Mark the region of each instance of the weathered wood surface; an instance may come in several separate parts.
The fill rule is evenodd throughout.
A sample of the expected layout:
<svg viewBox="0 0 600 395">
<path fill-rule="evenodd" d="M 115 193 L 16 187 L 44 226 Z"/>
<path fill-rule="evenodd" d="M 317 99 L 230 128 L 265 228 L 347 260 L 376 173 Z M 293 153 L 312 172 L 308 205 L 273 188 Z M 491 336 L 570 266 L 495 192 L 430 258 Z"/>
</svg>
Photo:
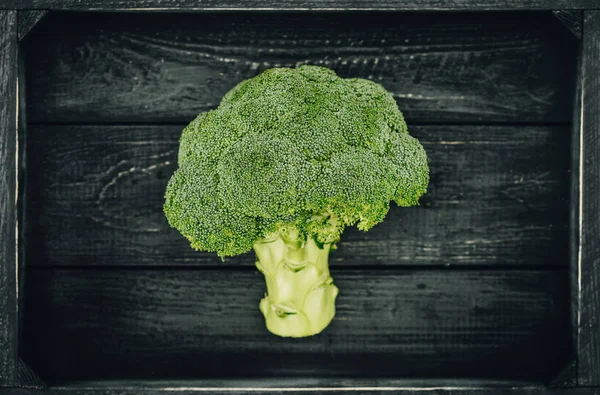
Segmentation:
<svg viewBox="0 0 600 395">
<path fill-rule="evenodd" d="M 580 230 L 580 162 L 581 158 L 580 145 L 581 130 L 582 82 L 582 66 L 583 62 L 582 53 L 582 47 L 580 44 L 578 47 L 576 72 L 574 76 L 576 82 L 575 91 L 576 92 L 573 98 L 573 121 L 571 127 L 571 174 L 570 181 L 571 189 L 570 193 L 569 248 L 570 283 L 571 317 L 572 339 L 573 349 L 577 350 L 578 339 L 579 303 L 579 262 Z M 564 381 L 576 386 L 578 385 L 578 362 L 576 356 L 571 362 L 571 366 L 566 369 Z M 581 22 L 583 23 L 583 14 Z"/>
<path fill-rule="evenodd" d="M 18 224 L 17 235 L 17 246 L 19 246 L 17 253 L 17 260 L 18 280 L 17 284 L 18 290 L 17 295 L 26 291 L 26 284 L 25 280 L 27 243 L 26 236 L 26 226 L 23 225 L 27 223 L 26 210 L 27 205 L 26 184 L 27 176 L 26 178 L 27 158 L 26 154 L 27 136 L 26 95 L 22 92 L 26 92 L 25 77 L 25 65 L 22 48 L 19 45 L 17 50 L 18 86 L 18 116 L 17 122 L 18 130 L 17 138 L 18 142 L 17 159 L 18 157 L 17 182 L 17 220 Z M 18 298 L 18 323 L 22 322 L 23 308 L 23 298 Z M 21 378 L 25 365 L 23 361 L 19 360 L 18 375 L 18 382 L 23 383 Z M 19 22 L 19 13 L 17 13 L 17 25 Z M 18 338 L 20 338 L 20 332 L 21 328 L 19 324 L 19 329 Z"/>
<path fill-rule="evenodd" d="M 583 11 L 571 10 L 556 10 L 552 12 L 578 39 L 581 39 L 583 19 Z"/>
<path fill-rule="evenodd" d="M 543 380 L 552 377 L 570 353 L 567 270 L 535 271 L 460 271 L 444 270 L 412 271 L 379 271 L 333 270 L 332 275 L 340 291 L 337 301 L 337 317 L 321 335 L 303 339 L 278 338 L 267 332 L 258 305 L 265 289 L 263 276 L 255 270 L 75 270 L 37 269 L 28 271 L 29 291 L 26 296 L 23 348 L 24 359 L 49 384 L 66 380 L 141 378 L 175 378 L 312 377 L 433 377 Z"/>
<path fill-rule="evenodd" d="M 331 256 L 331 265 L 457 265 L 568 266 L 570 137 L 568 127 L 544 127 L 414 126 L 410 132 L 423 143 L 429 157 L 432 178 L 428 192 L 419 207 L 399 208 L 394 203 L 385 221 L 366 233 L 352 228 L 347 229 L 337 250 Z M 28 131 L 32 144 L 28 144 L 28 266 L 60 265 L 171 265 L 222 264 L 216 254 L 197 252 L 191 249 L 186 239 L 168 225 L 162 209 L 166 184 L 176 167 L 178 140 L 183 126 L 30 126 Z M 253 254 L 228 259 L 231 264 L 253 264 Z"/>
<path fill-rule="evenodd" d="M 323 387 L 303 390 L 287 389 L 280 387 L 272 388 L 258 387 L 258 389 L 232 388 L 228 386 L 226 388 L 196 387 L 185 386 L 185 383 L 179 383 L 183 388 L 176 387 L 156 388 L 124 387 L 126 388 L 69 387 L 49 388 L 41 390 L 35 389 L 22 389 L 6 390 L 0 389 L 0 394 L 21 395 L 157 395 L 172 394 L 175 390 L 177 394 L 185 395 L 215 393 L 226 395 L 262 394 L 275 395 L 282 395 L 292 393 L 296 395 L 313 395 L 319 391 L 323 391 Z M 594 388 L 554 389 L 539 387 L 529 387 L 477 388 L 462 388 L 414 387 L 396 386 L 388 387 L 384 386 L 380 390 L 376 387 L 370 387 L 325 389 L 327 394 L 348 395 L 420 395 L 424 393 L 428 395 L 600 395 L 600 389 Z"/>
<path fill-rule="evenodd" d="M 597 0 L 451 0 L 339 0 L 286 0 L 280 1 L 250 0 L 207 0 L 200 2 L 196 0 L 13 0 L 13 2 L 0 3 L 0 8 L 22 8 L 100 10 L 131 10 L 140 9 L 149 11 L 174 10 L 291 10 L 397 10 L 424 11 L 455 10 L 461 11 L 470 10 L 543 10 L 566 9 L 593 9 L 598 8 Z"/>
<path fill-rule="evenodd" d="M 61 28 L 48 35 L 38 28 L 27 39 L 29 117 L 28 178 L 27 282 L 23 355 L 35 372 L 49 382 L 110 378 L 269 377 L 272 383 L 284 376 L 311 377 L 317 376 L 466 377 L 550 380 L 571 360 L 568 283 L 570 135 L 568 126 L 517 126 L 513 124 L 571 123 L 572 77 L 575 40 L 552 15 L 478 14 L 323 14 L 229 13 L 164 15 L 160 14 L 55 14 L 40 23 Z M 193 252 L 178 231 L 169 229 L 161 209 L 164 188 L 175 167 L 177 141 L 183 123 L 215 105 L 235 83 L 276 65 L 292 66 L 300 62 L 326 65 L 343 75 L 371 78 L 392 90 L 411 124 L 489 124 L 485 126 L 413 126 L 411 130 L 424 144 L 431 158 L 432 186 L 421 207 L 392 210 L 385 222 L 367 234 L 348 229 L 331 262 L 340 292 L 337 319 L 323 335 L 294 342 L 267 334 L 257 305 L 264 291 L 264 278 L 253 269 L 234 267 L 254 263 L 250 254 L 223 264 L 212 254 Z M 151 6 L 161 0 L 96 2 L 97 7 Z M 161 389 L 131 388 L 95 390 L 99 393 L 160 393 Z M 49 7 L 85 7 L 88 1 L 44 3 Z M 479 395 L 479 390 L 463 389 L 439 394 Z M 88 393 L 89 389 L 59 388 L 47 392 Z M 463 0 L 454 0 L 435 7 L 467 7 Z M 542 2 L 514 2 L 515 7 L 541 6 Z M 578 8 L 582 3 L 573 1 L 553 8 Z M 172 266 L 206 264 L 198 270 Z M 442 270 L 441 265 L 459 266 L 464 270 Z M 393 3 L 389 0 L 371 5 L 384 8 Z M 403 270 L 372 266 L 411 266 Z M 23 2 L 36 9 L 42 1 Z M 468 2 L 475 10 L 485 2 Z M 211 0 L 195 6 L 210 8 Z M 339 0 L 324 0 L 335 8 Z M 191 6 L 171 1 L 167 6 Z M 433 0 L 418 3 L 425 9 Z M 356 0 L 356 9 L 367 3 Z M 547 391 L 530 388 L 531 394 Z M 231 7 L 232 0 L 218 4 Z"/>
<path fill-rule="evenodd" d="M 564 368 L 556 375 L 548 385 L 548 386 L 556 388 L 563 387 L 573 388 L 578 386 L 577 367 L 577 362 L 575 358 L 571 358 L 573 359 L 563 361 Z M 576 342 L 576 336 L 573 335 L 575 326 L 571 325 L 571 340 L 572 344 Z M 574 345 L 572 350 L 576 350 L 576 345 Z"/>
<path fill-rule="evenodd" d="M 24 39 L 27 34 L 47 15 L 48 11 L 46 10 L 22 10 L 18 12 L 18 39 L 20 40 Z"/>
<path fill-rule="evenodd" d="M 19 358 L 18 362 L 17 385 L 18 387 L 31 388 L 42 388 L 46 386 L 45 384 L 39 377 L 23 360 Z"/>
<path fill-rule="evenodd" d="M 579 384 L 583 386 L 600 386 L 600 11 L 584 13 L 582 100 L 582 162 L 582 175 L 580 188 L 582 193 L 581 221 L 580 271 L 580 294 L 578 340 Z"/>
<path fill-rule="evenodd" d="M 69 390 L 89 388 L 101 389 L 136 388 L 143 390 L 153 389 L 166 391 L 170 388 L 186 388 L 198 391 L 203 391 L 232 389 L 254 391 L 261 389 L 277 391 L 279 389 L 311 389 L 316 392 L 320 388 L 329 391 L 334 389 L 363 388 L 381 388 L 382 390 L 394 388 L 401 390 L 425 388 L 462 389 L 478 389 L 513 388 L 530 389 L 543 387 L 540 383 L 524 380 L 511 380 L 476 378 L 463 379 L 459 378 L 396 378 L 374 377 L 363 378 L 325 377 L 299 377 L 288 376 L 279 377 L 275 380 L 265 380 L 259 377 L 233 378 L 168 379 L 133 379 L 111 380 L 104 379 L 94 380 L 70 381 L 54 385 L 48 388 L 59 388 Z"/>
<path fill-rule="evenodd" d="M 406 14 L 384 13 L 358 14 L 282 14 L 264 13 L 172 14 L 52 14 L 42 22 L 46 28 L 34 32 L 27 46 L 29 97 L 29 121 L 36 123 L 113 123 L 188 122 L 200 112 L 217 106 L 222 96 L 237 83 L 269 68 L 308 63 L 334 68 L 341 76 L 370 78 L 382 84 L 395 95 L 409 122 L 441 123 L 446 122 L 570 122 L 574 64 L 565 60 L 573 57 L 576 39 L 550 14 L 532 16 L 520 14 Z"/>
<path fill-rule="evenodd" d="M 15 156 L 16 152 L 16 134 L 17 54 L 16 11 L 0 11 L 0 387 L 13 385 L 16 379 L 17 347 L 17 312 L 16 247 L 16 206 L 15 202 L 16 176 Z"/>
</svg>

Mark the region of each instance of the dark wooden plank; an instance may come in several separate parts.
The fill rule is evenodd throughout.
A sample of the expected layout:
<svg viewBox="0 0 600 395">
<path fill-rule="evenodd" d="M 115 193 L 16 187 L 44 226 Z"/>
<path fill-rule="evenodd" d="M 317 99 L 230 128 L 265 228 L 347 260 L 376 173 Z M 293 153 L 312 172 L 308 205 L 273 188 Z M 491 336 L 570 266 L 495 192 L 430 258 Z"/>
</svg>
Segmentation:
<svg viewBox="0 0 600 395">
<path fill-rule="evenodd" d="M 554 376 L 570 351 L 570 338 L 566 271 L 462 271 L 442 270 L 412 271 L 381 271 L 333 270 L 332 274 L 340 292 L 337 301 L 337 317 L 321 335 L 302 339 L 280 338 L 267 333 L 258 305 L 265 289 L 263 276 L 255 270 L 37 270 L 28 271 L 29 291 L 26 295 L 23 350 L 25 360 L 49 384 L 70 380 L 142 378 L 163 378 L 334 377 L 405 377 L 515 379 L 544 380 Z"/>
<path fill-rule="evenodd" d="M 17 345 L 17 321 L 16 216 L 15 192 L 16 188 L 16 142 L 17 61 L 16 11 L 0 11 L 0 346 L 0 387 L 14 384 L 16 379 Z"/>
<path fill-rule="evenodd" d="M 583 15 L 583 11 L 569 10 L 556 10 L 552 12 L 578 39 L 581 39 L 582 29 Z"/>
<path fill-rule="evenodd" d="M 349 227 L 331 258 L 332 265 L 461 265 L 568 266 L 568 254 L 570 139 L 568 127 L 535 127 L 415 126 L 410 130 L 424 145 L 430 159 L 431 179 L 429 191 L 419 207 L 401 208 L 393 205 L 385 221 L 366 233 Z M 28 193 L 28 266 L 59 265 L 171 265 L 222 264 L 216 254 L 195 252 L 176 230 L 169 228 L 162 209 L 166 184 L 175 169 L 181 126 L 30 126 L 29 133 L 34 144 L 29 144 Z M 232 264 L 254 264 L 251 254 L 227 260 Z"/>
<path fill-rule="evenodd" d="M 273 389 L 266 387 L 261 387 L 257 389 L 233 388 L 188 387 L 181 388 L 177 387 L 155 388 L 74 388 L 68 387 L 50 388 L 42 390 L 28 389 L 0 390 L 0 394 L 21 395 L 159 395 L 170 394 L 175 390 L 177 394 L 186 395 L 206 393 L 212 391 L 219 394 L 228 395 L 257 394 L 280 395 L 289 394 L 292 390 L 294 395 L 312 395 L 323 389 L 318 387 L 304 390 L 289 389 L 280 387 Z M 421 395 L 425 393 L 429 395 L 596 395 L 600 394 L 600 389 L 596 388 L 552 389 L 540 387 L 484 388 L 460 388 L 414 387 L 382 387 L 381 389 L 369 387 L 348 388 L 344 387 L 331 389 L 327 388 L 326 393 L 342 395 L 387 395 L 391 393 L 395 395 Z"/>
<path fill-rule="evenodd" d="M 189 14 L 67 14 L 52 14 L 42 22 L 45 27 L 32 35 L 27 47 L 30 122 L 39 123 L 83 123 L 190 122 L 199 112 L 216 107 L 223 95 L 237 83 L 269 68 L 308 63 L 331 67 L 344 77 L 370 78 L 382 84 L 395 95 L 409 122 L 570 122 L 573 87 L 569 82 L 574 70 L 574 50 L 576 39 L 550 14 L 408 14 L 386 13 L 299 14 L 247 13 Z"/>
<path fill-rule="evenodd" d="M 47 15 L 48 11 L 46 10 L 22 10 L 18 12 L 18 39 L 21 40 Z"/>
<path fill-rule="evenodd" d="M 426 11 L 456 10 L 460 11 L 473 10 L 543 10 L 566 9 L 591 9 L 598 8 L 597 0 L 454 0 L 450 1 L 438 0 L 385 0 L 381 1 L 365 0 L 286 0 L 277 2 L 260 0 L 205 0 L 200 3 L 195 0 L 16 0 L 14 5 L 9 2 L 3 7 L 79 10 L 132 10 L 139 9 L 149 11 L 176 10 L 324 10 L 395 10 Z"/>
<path fill-rule="evenodd" d="M 571 360 L 567 362 L 564 369 L 555 377 L 553 379 L 549 386 L 554 387 L 567 387 L 572 388 L 578 386 L 577 365 L 576 357 L 571 357 Z M 571 333 L 574 334 L 575 333 L 572 325 L 571 329 Z M 576 339 L 576 336 L 572 335 L 571 339 Z M 572 349 L 575 350 L 575 348 Z"/>
<path fill-rule="evenodd" d="M 393 388 L 401 390 L 414 389 L 419 389 L 423 390 L 436 388 L 453 389 L 495 389 L 502 388 L 541 389 L 540 383 L 523 380 L 499 380 L 473 378 L 465 379 L 401 378 L 383 378 L 379 377 L 363 378 L 337 377 L 290 377 L 286 376 L 275 379 L 255 378 L 227 378 L 215 379 L 211 378 L 175 380 L 153 379 L 95 380 L 72 381 L 63 383 L 50 387 L 71 390 L 87 388 L 100 389 L 132 388 L 147 389 L 164 389 L 185 388 L 197 391 L 224 390 L 245 389 L 249 391 L 265 390 L 292 389 L 298 390 L 311 389 L 316 392 L 320 388 L 328 391 L 352 388 L 357 389 L 372 389 L 377 388 L 389 391 Z"/>
<path fill-rule="evenodd" d="M 31 388 L 44 388 L 45 384 L 39 377 L 23 360 L 19 359 L 18 362 L 18 370 L 17 377 L 18 387 Z"/>
<path fill-rule="evenodd" d="M 26 94 L 19 94 L 18 101 L 18 117 L 17 121 L 18 129 L 18 145 L 17 156 L 18 160 L 17 179 L 17 222 L 19 225 L 17 231 L 17 246 L 19 246 L 17 253 L 17 259 L 18 281 L 17 285 L 19 293 L 23 294 L 26 290 L 25 281 L 27 243 L 26 236 L 26 226 L 22 225 L 27 223 L 26 212 L 25 208 L 27 207 L 26 184 L 27 179 L 26 175 L 27 159 L 26 153 L 27 133 L 26 100 Z M 22 48 L 19 44 L 17 49 L 18 67 L 18 92 L 22 93 L 26 92 L 25 77 L 25 63 Z M 18 298 L 18 322 L 22 322 L 23 306 L 23 298 Z M 23 361 L 19 360 L 19 364 L 18 377 L 26 370 Z M 18 338 L 21 338 L 21 327 L 19 326 Z M 22 383 L 21 378 L 17 380 Z M 19 18 L 17 14 L 17 23 Z"/>
<path fill-rule="evenodd" d="M 573 350 L 577 350 L 578 339 L 579 303 L 579 269 L 580 225 L 580 166 L 581 154 L 580 150 L 582 102 L 581 103 L 582 83 L 582 46 L 578 44 L 577 53 L 577 70 L 573 77 L 575 80 L 575 94 L 573 98 L 573 120 L 571 128 L 571 170 L 570 181 L 571 189 L 570 193 L 569 236 L 569 251 L 571 316 L 572 338 Z M 576 353 L 572 359 L 571 364 L 565 371 L 567 377 L 564 381 L 574 386 L 578 385 L 578 359 Z"/>
<path fill-rule="evenodd" d="M 600 27 L 600 11 L 584 13 L 582 98 L 581 145 L 582 154 L 581 167 L 581 201 L 579 276 L 580 315 L 578 335 L 579 384 L 585 386 L 600 386 L 600 221 Z"/>
</svg>

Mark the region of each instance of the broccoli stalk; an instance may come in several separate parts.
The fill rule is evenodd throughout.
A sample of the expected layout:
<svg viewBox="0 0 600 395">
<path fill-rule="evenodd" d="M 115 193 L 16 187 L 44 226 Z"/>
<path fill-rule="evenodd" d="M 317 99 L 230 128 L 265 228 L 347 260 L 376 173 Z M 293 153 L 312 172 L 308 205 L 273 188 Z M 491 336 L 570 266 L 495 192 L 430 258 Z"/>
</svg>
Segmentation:
<svg viewBox="0 0 600 395">
<path fill-rule="evenodd" d="M 256 266 L 266 276 L 267 294 L 260 304 L 269 331 L 279 336 L 304 337 L 321 332 L 335 315 L 335 301 L 338 291 L 332 282 L 328 266 L 329 252 L 339 240 L 345 228 L 352 225 L 365 232 L 385 219 L 391 201 L 402 207 L 416 205 L 428 187 L 429 171 L 426 154 L 421 144 L 409 134 L 404 118 L 391 94 L 378 84 L 361 78 L 343 79 L 324 67 L 301 66 L 295 69 L 273 68 L 240 83 L 226 94 L 216 109 L 202 113 L 183 130 L 180 141 L 177 169 L 166 187 L 164 211 L 170 225 L 187 238 L 194 249 L 215 252 L 222 258 L 255 251 L 258 259 Z"/>
<path fill-rule="evenodd" d="M 312 238 L 304 239 L 296 229 L 289 230 L 273 234 L 256 242 L 253 247 L 257 257 L 256 266 L 265 277 L 267 289 L 267 293 L 260 303 L 260 309 L 265 318 L 267 329 L 272 333 L 280 336 L 305 337 L 319 333 L 328 325 L 335 315 L 335 299 L 339 290 L 334 284 L 329 272 L 328 261 L 331 244 L 319 244 Z"/>
</svg>

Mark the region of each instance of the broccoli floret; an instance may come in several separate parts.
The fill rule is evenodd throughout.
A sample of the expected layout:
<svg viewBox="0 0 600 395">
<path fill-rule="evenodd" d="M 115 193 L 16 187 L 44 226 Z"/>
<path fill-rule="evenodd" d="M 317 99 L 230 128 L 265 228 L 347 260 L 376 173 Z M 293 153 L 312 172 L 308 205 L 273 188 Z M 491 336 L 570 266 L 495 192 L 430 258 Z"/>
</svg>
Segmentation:
<svg viewBox="0 0 600 395">
<path fill-rule="evenodd" d="M 345 227 L 354 226 L 366 231 L 385 219 L 392 201 L 401 206 L 417 205 L 420 197 L 426 192 L 429 181 L 429 171 L 426 154 L 421 144 L 408 133 L 407 125 L 392 95 L 377 83 L 360 78 L 342 79 L 329 69 L 306 65 L 295 68 L 273 68 L 240 83 L 226 94 L 217 108 L 201 114 L 184 129 L 180 141 L 178 168 L 167 186 L 164 210 L 169 223 L 188 239 L 193 249 L 216 252 L 220 257 L 238 255 L 254 249 L 260 257 L 257 265 L 266 276 L 284 276 L 264 260 L 285 262 L 286 267 L 305 268 L 315 264 L 321 286 L 334 287 L 330 280 L 326 256 L 317 258 L 316 248 L 327 252 L 339 239 Z M 306 316 L 306 311 L 315 311 L 314 306 L 289 306 L 297 302 L 270 301 L 267 305 L 276 307 L 278 318 L 302 313 L 290 320 L 296 327 L 306 325 L 313 328 L 292 331 L 294 336 L 317 331 L 313 318 Z M 290 327 L 278 322 L 268 328 L 285 336 Z M 331 291 L 326 298 L 334 299 L 337 292 Z M 264 309 L 265 317 L 273 315 Z M 271 297 L 279 292 L 270 290 Z M 292 255 L 305 257 L 291 259 Z"/>
<path fill-rule="evenodd" d="M 273 231 L 273 223 L 295 224 L 308 237 L 318 236 L 321 241 L 332 239 L 321 233 L 313 234 L 314 224 L 307 224 L 311 217 L 325 214 L 339 218 L 331 231 L 338 236 L 346 226 L 357 225 L 365 231 L 383 220 L 392 200 L 402 206 L 415 205 L 426 191 L 429 180 L 429 171 L 425 151 L 419 142 L 408 134 L 406 123 L 392 96 L 380 85 L 365 79 L 341 79 L 330 69 L 304 65 L 295 69 L 285 68 L 270 69 L 251 79 L 243 81 L 226 94 L 217 109 L 201 114 L 184 129 L 181 137 L 178 161 L 179 167 L 167 189 L 165 209 L 169 222 L 186 236 L 196 249 L 216 252 L 223 257 L 250 251 L 254 242 Z M 202 201 L 209 202 L 223 212 L 223 228 L 232 228 L 224 219 L 241 214 L 236 233 L 223 232 L 215 213 L 200 204 L 189 205 L 201 193 Z M 225 240 L 215 241 L 216 234 L 222 234 Z"/>
</svg>

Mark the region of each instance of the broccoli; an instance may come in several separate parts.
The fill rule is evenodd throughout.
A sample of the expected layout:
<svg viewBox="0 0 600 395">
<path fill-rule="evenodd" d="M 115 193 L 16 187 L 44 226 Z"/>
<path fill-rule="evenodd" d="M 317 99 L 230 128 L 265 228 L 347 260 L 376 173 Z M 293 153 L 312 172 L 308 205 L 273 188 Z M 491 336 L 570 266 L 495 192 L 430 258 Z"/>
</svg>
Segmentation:
<svg viewBox="0 0 600 395">
<path fill-rule="evenodd" d="M 304 337 L 320 333 L 333 319 L 338 288 L 334 285 L 328 267 L 329 254 L 339 240 L 345 227 L 354 226 L 365 232 L 384 219 L 392 201 L 403 207 L 416 205 L 429 185 L 429 170 L 426 154 L 421 144 L 408 134 L 407 125 L 393 97 L 380 85 L 369 80 L 357 78 L 343 79 L 327 68 L 304 65 L 296 68 L 273 68 L 238 84 L 225 95 L 217 108 L 201 114 L 182 130 L 178 155 L 178 167 L 166 187 L 164 210 L 169 223 L 190 241 L 192 249 L 216 252 L 222 259 L 254 250 L 257 257 L 256 266 L 266 279 L 267 292 L 259 305 L 269 331 L 280 337 Z"/>
</svg>

